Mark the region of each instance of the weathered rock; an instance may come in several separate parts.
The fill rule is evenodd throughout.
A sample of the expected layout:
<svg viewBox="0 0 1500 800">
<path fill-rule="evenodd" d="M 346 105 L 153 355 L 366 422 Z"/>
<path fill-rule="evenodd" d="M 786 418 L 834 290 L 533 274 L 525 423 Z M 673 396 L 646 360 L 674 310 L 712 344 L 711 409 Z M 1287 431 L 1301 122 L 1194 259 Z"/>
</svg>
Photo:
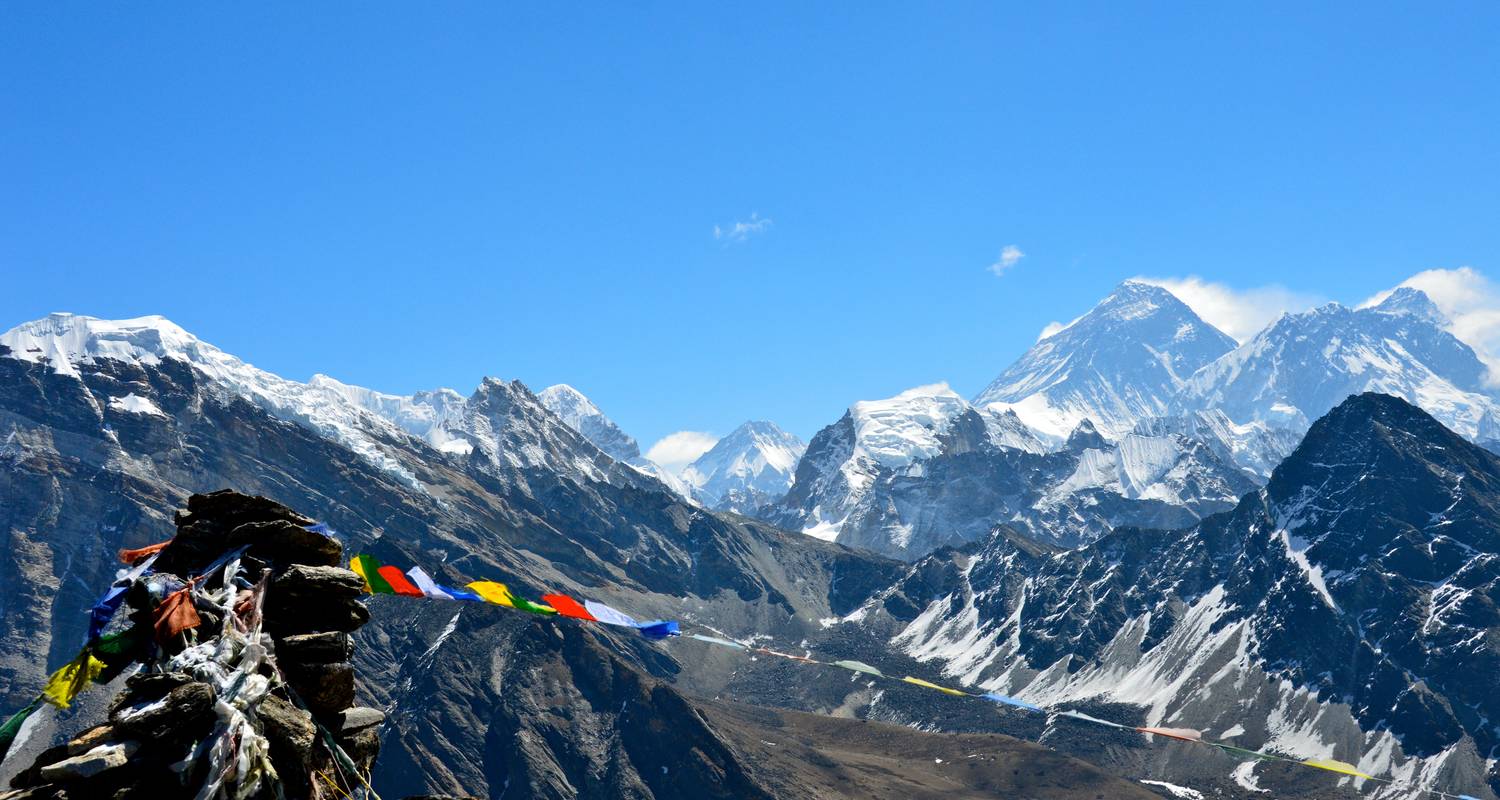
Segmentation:
<svg viewBox="0 0 1500 800">
<path fill-rule="evenodd" d="M 116 738 L 115 729 L 109 725 L 99 725 L 84 732 L 70 741 L 66 745 L 68 755 L 78 755 L 86 752 L 101 744 L 111 741 Z"/>
<path fill-rule="evenodd" d="M 318 731 L 309 713 L 273 694 L 263 700 L 258 710 L 258 716 L 266 736 L 270 742 L 273 762 L 277 764 L 280 776 L 292 796 L 301 796 L 311 779 L 310 771 Z"/>
<path fill-rule="evenodd" d="M 340 712 L 352 705 L 355 697 L 354 674 L 353 666 L 346 662 L 329 664 L 311 664 L 287 666 L 283 668 L 289 682 L 310 710 L 321 717 L 333 718 Z"/>
<path fill-rule="evenodd" d="M 385 714 L 377 709 L 365 707 L 353 707 L 345 710 L 338 716 L 336 729 L 339 735 L 347 736 L 362 730 L 377 726 L 385 720 Z"/>
<path fill-rule="evenodd" d="M 171 672 L 169 673 L 139 673 L 126 679 L 126 691 L 119 695 L 111 706 L 110 715 L 122 708 L 159 699 L 165 696 L 175 689 L 193 683 L 193 678 L 185 672 Z"/>
<path fill-rule="evenodd" d="M 323 602 L 335 598 L 357 598 L 363 593 L 364 581 L 357 573 L 340 567 L 293 564 L 272 580 L 267 603 L 276 607 L 312 602 Z"/>
<path fill-rule="evenodd" d="M 347 633 L 335 631 L 317 633 L 290 635 L 276 642 L 276 652 L 281 659 L 290 662 L 317 663 L 329 663 L 347 661 L 353 653 L 353 641 Z"/>
<path fill-rule="evenodd" d="M 175 688 L 162 698 L 119 708 L 110 716 L 114 727 L 123 732 L 147 740 L 184 740 L 201 736 L 213 727 L 215 720 L 213 691 L 206 683 L 192 682 Z"/>
<path fill-rule="evenodd" d="M 350 736 L 337 739 L 339 745 L 362 770 L 366 770 L 372 766 L 378 755 L 380 747 L 380 740 L 378 730 L 374 728 L 367 728 Z"/>
<path fill-rule="evenodd" d="M 276 613 L 267 612 L 266 628 L 274 636 L 282 638 L 297 634 L 332 631 L 351 632 L 361 627 L 369 621 L 371 612 L 361 603 L 353 598 L 314 603 L 308 603 L 294 609 L 275 609 Z"/>
<path fill-rule="evenodd" d="M 250 545 L 249 553 L 257 557 L 284 564 L 304 564 L 322 566 L 335 566 L 342 561 L 342 547 L 338 541 L 326 535 L 308 530 L 300 524 L 282 520 L 249 522 L 239 525 L 232 530 L 228 539 L 229 546 Z"/>
<path fill-rule="evenodd" d="M 47 781 L 67 782 L 92 778 L 108 770 L 121 768 L 127 765 L 130 757 L 138 750 L 139 746 L 136 742 L 127 741 L 118 743 L 100 745 L 82 754 L 65 759 L 43 767 L 40 771 L 40 777 Z"/>
</svg>

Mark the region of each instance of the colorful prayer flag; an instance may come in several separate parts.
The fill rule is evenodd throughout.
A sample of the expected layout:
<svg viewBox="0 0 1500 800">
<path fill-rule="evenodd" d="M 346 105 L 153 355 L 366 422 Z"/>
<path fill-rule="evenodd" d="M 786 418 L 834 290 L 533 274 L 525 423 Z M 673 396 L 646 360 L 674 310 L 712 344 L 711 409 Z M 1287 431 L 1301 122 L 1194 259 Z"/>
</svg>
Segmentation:
<svg viewBox="0 0 1500 800">
<path fill-rule="evenodd" d="M 350 568 L 364 579 L 366 583 L 366 591 L 371 594 L 395 594 L 394 590 L 379 572 L 380 562 L 368 554 L 360 554 L 351 559 Z"/>
<path fill-rule="evenodd" d="M 745 645 L 734 641 L 723 638 L 698 634 L 689 634 L 688 638 L 712 644 L 743 650 L 747 649 Z"/>
<path fill-rule="evenodd" d="M 467 584 L 466 588 L 472 591 L 485 601 L 494 604 L 542 615 L 551 615 L 557 613 L 556 609 L 549 606 L 536 604 L 514 595 L 505 584 L 489 581 L 478 581 Z"/>
<path fill-rule="evenodd" d="M 874 667 L 863 662 L 852 660 L 840 660 L 831 663 L 835 666 L 854 671 L 868 674 L 880 677 L 885 677 L 881 671 Z"/>
<path fill-rule="evenodd" d="M 1133 730 L 1132 727 L 1097 718 L 1080 712 L 1070 710 L 1059 712 L 1059 716 L 1067 717 L 1108 727 L 1127 730 Z"/>
<path fill-rule="evenodd" d="M 90 609 L 90 619 L 86 642 L 91 642 L 99 637 L 122 605 L 129 587 L 128 585 L 118 585 L 110 588 Z"/>
<path fill-rule="evenodd" d="M 119 550 L 117 554 L 120 561 L 126 564 L 134 564 L 149 556 L 156 554 L 171 544 L 172 540 L 169 540 L 140 548 Z"/>
<path fill-rule="evenodd" d="M 167 596 L 157 607 L 154 613 L 154 625 L 157 642 L 164 646 L 184 631 L 201 626 L 201 621 L 192 599 L 192 586 L 187 586 Z"/>
<path fill-rule="evenodd" d="M 0 761 L 4 760 L 12 744 L 27 720 L 40 708 L 43 701 L 43 697 L 38 697 L 25 707 L 10 717 L 0 728 Z"/>
<path fill-rule="evenodd" d="M 378 570 L 379 575 L 390 585 L 395 594 L 414 597 L 423 597 L 424 593 L 410 582 L 398 567 L 392 566 L 381 566 Z"/>
<path fill-rule="evenodd" d="M 970 696 L 966 692 L 941 686 L 912 676 L 907 676 L 902 679 L 905 682 L 936 690 L 944 693 L 956 696 Z"/>
<path fill-rule="evenodd" d="M 1027 710 L 1045 713 L 1045 709 L 1034 704 L 1009 696 L 996 693 L 984 693 L 982 697 L 997 703 L 1009 705 Z"/>
<path fill-rule="evenodd" d="M 540 598 L 543 602 L 555 609 L 558 614 L 562 616 L 595 622 L 599 621 L 582 605 L 570 597 L 558 594 L 545 594 Z"/>
<path fill-rule="evenodd" d="M 1161 736 L 1169 738 L 1192 742 L 1202 742 L 1202 733 L 1196 729 L 1176 728 L 1138 727 L 1135 729 L 1139 732 Z"/>
<path fill-rule="evenodd" d="M 43 697 L 55 706 L 62 709 L 68 708 L 79 693 L 104 669 L 105 665 L 86 649 L 75 659 L 53 673 L 43 690 Z"/>
<path fill-rule="evenodd" d="M 636 626 L 643 637 L 652 640 L 660 640 L 680 635 L 679 622 L 666 620 L 640 623 Z"/>
<path fill-rule="evenodd" d="M 413 567 L 407 571 L 407 575 L 414 584 L 428 597 L 437 599 L 460 600 L 476 602 L 483 602 L 483 598 L 472 592 L 438 584 L 423 570 L 419 567 Z"/>
<path fill-rule="evenodd" d="M 1311 759 L 1300 762 L 1308 766 L 1351 776 L 1368 779 L 1374 777 L 1359 771 L 1354 765 L 1345 762 L 1331 759 Z"/>
</svg>

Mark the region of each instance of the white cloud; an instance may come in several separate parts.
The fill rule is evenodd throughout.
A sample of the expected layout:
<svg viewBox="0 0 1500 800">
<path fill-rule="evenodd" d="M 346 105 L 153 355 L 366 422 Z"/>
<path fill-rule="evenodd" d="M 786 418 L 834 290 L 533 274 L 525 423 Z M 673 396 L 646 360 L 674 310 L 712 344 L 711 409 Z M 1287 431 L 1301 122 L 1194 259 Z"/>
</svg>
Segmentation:
<svg viewBox="0 0 1500 800">
<path fill-rule="evenodd" d="M 1026 254 L 1014 244 L 1003 247 L 998 259 L 987 268 L 996 276 L 999 277 L 1022 260 Z"/>
<path fill-rule="evenodd" d="M 1252 337 L 1282 314 L 1303 311 L 1324 303 L 1325 299 L 1316 295 L 1291 290 L 1275 284 L 1245 289 L 1237 289 L 1221 283 L 1210 282 L 1196 276 L 1180 277 L 1137 277 L 1132 279 L 1168 290 L 1207 322 L 1241 343 Z"/>
<path fill-rule="evenodd" d="M 773 225 L 773 219 L 762 217 L 757 213 L 752 213 L 748 220 L 739 220 L 728 226 L 715 225 L 713 229 L 714 239 L 731 243 L 743 243 L 753 236 L 763 233 Z"/>
<path fill-rule="evenodd" d="M 650 447 L 646 453 L 646 457 L 674 474 L 680 474 L 683 469 L 714 446 L 719 438 L 705 432 L 691 431 L 679 431 L 665 436 Z"/>
<path fill-rule="evenodd" d="M 1423 291 L 1450 321 L 1449 331 L 1457 338 L 1472 347 L 1489 368 L 1489 383 L 1500 383 L 1500 288 L 1479 271 L 1468 265 L 1454 269 L 1431 269 L 1417 273 L 1390 290 L 1382 291 L 1364 301 L 1360 307 L 1376 305 L 1386 299 L 1396 287 L 1409 287 Z"/>
<path fill-rule="evenodd" d="M 1058 321 L 1049 322 L 1038 335 L 1037 340 L 1039 342 L 1056 334 L 1070 327 L 1083 317 L 1080 316 L 1067 323 L 1062 323 Z"/>
</svg>

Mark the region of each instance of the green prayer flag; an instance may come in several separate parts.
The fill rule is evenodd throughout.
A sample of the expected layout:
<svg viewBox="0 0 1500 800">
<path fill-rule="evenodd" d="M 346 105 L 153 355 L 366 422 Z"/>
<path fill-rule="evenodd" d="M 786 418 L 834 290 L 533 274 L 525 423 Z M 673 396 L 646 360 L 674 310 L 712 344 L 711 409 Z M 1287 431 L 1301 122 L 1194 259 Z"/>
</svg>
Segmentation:
<svg viewBox="0 0 1500 800">
<path fill-rule="evenodd" d="M 95 683 L 106 684 L 118 677 L 125 669 L 146 657 L 145 647 L 152 639 L 151 631 L 147 626 L 139 625 L 102 637 L 92 644 L 91 649 L 96 658 L 106 666 L 94 679 Z"/>
<path fill-rule="evenodd" d="M 396 594 L 394 589 L 379 572 L 380 562 L 368 554 L 362 554 L 355 557 L 351 564 L 351 568 L 365 579 L 368 588 L 372 594 Z"/>
<path fill-rule="evenodd" d="M 11 716 L 0 728 L 0 761 L 5 758 L 16 737 L 25 723 L 35 711 L 41 707 L 43 699 L 39 696 L 30 704 Z"/>
<path fill-rule="evenodd" d="M 520 597 L 513 596 L 512 601 L 517 609 L 540 615 L 547 616 L 556 615 L 558 612 L 552 607 L 535 603 Z"/>
</svg>

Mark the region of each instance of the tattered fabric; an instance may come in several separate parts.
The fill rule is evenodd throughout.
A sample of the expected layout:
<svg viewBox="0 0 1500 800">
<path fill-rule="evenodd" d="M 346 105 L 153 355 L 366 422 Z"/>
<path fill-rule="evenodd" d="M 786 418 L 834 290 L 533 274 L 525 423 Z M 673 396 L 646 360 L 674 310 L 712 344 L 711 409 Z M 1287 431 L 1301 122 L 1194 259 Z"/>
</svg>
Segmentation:
<svg viewBox="0 0 1500 800">
<path fill-rule="evenodd" d="M 120 561 L 126 564 L 134 564 L 149 556 L 157 554 L 170 545 L 173 540 L 169 540 L 135 549 L 120 549 L 117 554 Z"/>
<path fill-rule="evenodd" d="M 43 697 L 55 706 L 62 709 L 68 708 L 76 697 L 106 666 L 89 651 L 85 650 L 75 659 L 53 673 L 43 690 Z"/>
<path fill-rule="evenodd" d="M 110 588 L 90 609 L 90 619 L 86 641 L 93 641 L 99 637 L 122 605 L 129 587 L 128 585 L 118 585 Z"/>
<path fill-rule="evenodd" d="M 164 646 L 170 642 L 178 635 L 185 631 L 201 625 L 201 619 L 193 603 L 192 594 L 193 589 L 190 585 L 168 595 L 157 607 L 154 614 L 155 641 Z"/>
</svg>

